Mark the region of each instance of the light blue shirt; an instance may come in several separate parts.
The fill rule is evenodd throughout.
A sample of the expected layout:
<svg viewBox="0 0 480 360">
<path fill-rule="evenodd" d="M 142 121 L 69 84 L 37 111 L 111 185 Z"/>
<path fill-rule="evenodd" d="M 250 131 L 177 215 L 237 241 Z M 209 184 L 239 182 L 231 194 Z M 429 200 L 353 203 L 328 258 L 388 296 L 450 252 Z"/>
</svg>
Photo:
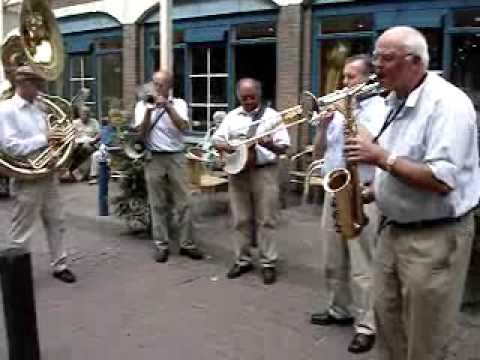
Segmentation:
<svg viewBox="0 0 480 360">
<path fill-rule="evenodd" d="M 344 151 L 344 124 L 345 118 L 340 112 L 336 111 L 332 120 L 327 128 L 326 140 L 327 146 L 324 158 L 324 166 L 322 170 L 323 176 L 333 169 L 345 167 Z M 376 136 L 384 122 L 386 112 L 384 100 L 379 96 L 374 96 L 357 103 L 353 113 L 358 123 L 366 128 L 370 132 L 372 136 Z M 360 180 L 363 183 L 372 182 L 375 172 L 375 167 L 368 165 L 361 165 L 358 167 Z"/>
<path fill-rule="evenodd" d="M 395 155 L 428 165 L 437 179 L 445 183 L 454 190 L 445 195 L 419 190 L 408 185 L 403 181 L 378 168 L 375 177 L 375 193 L 377 203 L 382 213 L 388 218 L 402 223 L 461 216 L 476 206 L 480 196 L 480 179 L 476 116 L 472 102 L 464 92 L 434 73 L 429 73 L 423 83 L 408 96 L 405 105 L 396 118 L 382 135 L 379 140 L 380 145 Z M 387 105 L 391 108 L 400 102 L 393 92 L 387 100 Z"/>
</svg>

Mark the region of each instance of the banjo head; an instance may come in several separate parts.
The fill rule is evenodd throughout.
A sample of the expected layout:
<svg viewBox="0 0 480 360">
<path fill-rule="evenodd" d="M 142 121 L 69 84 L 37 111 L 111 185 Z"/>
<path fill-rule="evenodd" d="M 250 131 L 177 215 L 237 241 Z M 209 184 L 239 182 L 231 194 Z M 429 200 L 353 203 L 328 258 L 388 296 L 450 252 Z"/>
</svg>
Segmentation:
<svg viewBox="0 0 480 360">
<path fill-rule="evenodd" d="M 231 175 L 239 174 L 245 168 L 248 158 L 248 148 L 246 144 L 242 145 L 235 145 L 233 142 L 231 145 L 237 148 L 236 149 L 235 152 L 229 154 L 224 152 L 224 160 L 225 164 L 224 167 L 224 171 Z"/>
</svg>

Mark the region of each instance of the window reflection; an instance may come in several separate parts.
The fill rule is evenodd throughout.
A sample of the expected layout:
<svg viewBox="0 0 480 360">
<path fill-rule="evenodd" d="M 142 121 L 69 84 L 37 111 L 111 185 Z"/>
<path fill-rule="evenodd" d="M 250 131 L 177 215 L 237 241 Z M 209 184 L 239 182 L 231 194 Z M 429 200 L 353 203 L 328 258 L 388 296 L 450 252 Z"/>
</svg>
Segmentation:
<svg viewBox="0 0 480 360">
<path fill-rule="evenodd" d="M 321 22 L 320 29 L 320 34 L 341 33 L 364 31 L 369 31 L 373 29 L 373 19 L 371 15 L 367 14 L 365 15 L 334 16 L 323 18 Z"/>
<path fill-rule="evenodd" d="M 452 82 L 463 89 L 472 99 L 477 109 L 480 109 L 480 73 L 478 70 L 478 64 L 480 64 L 480 34 L 466 34 L 453 37 L 452 52 L 452 61 L 451 78 Z"/>
<path fill-rule="evenodd" d="M 372 42 L 370 38 L 359 38 L 355 39 L 327 40 L 321 40 L 321 55 L 320 72 L 321 76 L 320 93 L 321 95 L 326 94 L 342 87 L 342 73 L 346 58 L 353 55 L 363 53 L 370 53 L 371 51 Z"/>
</svg>

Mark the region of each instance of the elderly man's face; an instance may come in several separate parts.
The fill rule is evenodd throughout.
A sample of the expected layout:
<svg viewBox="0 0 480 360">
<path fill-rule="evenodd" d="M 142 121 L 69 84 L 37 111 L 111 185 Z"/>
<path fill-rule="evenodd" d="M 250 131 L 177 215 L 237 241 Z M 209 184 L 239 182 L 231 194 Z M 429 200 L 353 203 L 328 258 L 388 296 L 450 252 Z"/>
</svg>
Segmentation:
<svg viewBox="0 0 480 360">
<path fill-rule="evenodd" d="M 414 71 L 416 67 L 412 60 L 413 56 L 407 52 L 405 48 L 399 45 L 399 42 L 392 38 L 384 38 L 380 37 L 376 44 L 374 54 L 374 63 L 375 69 L 380 81 L 381 85 L 388 90 L 396 90 L 401 89 L 407 85 L 411 79 L 411 75 Z"/>
<path fill-rule="evenodd" d="M 343 83 L 345 87 L 350 87 L 361 84 L 367 80 L 365 74 L 366 72 L 365 65 L 362 60 L 358 60 L 349 63 L 345 65 L 343 72 Z"/>
<path fill-rule="evenodd" d="M 159 95 L 166 97 L 168 97 L 170 86 L 168 77 L 162 74 L 158 74 L 153 77 L 153 85 L 155 92 Z"/>
<path fill-rule="evenodd" d="M 21 90 L 22 97 L 27 100 L 31 102 L 37 97 L 39 93 L 39 89 L 41 88 L 43 82 L 40 80 L 34 79 L 24 80 L 18 83 L 17 85 Z"/>
<path fill-rule="evenodd" d="M 90 116 L 90 112 L 89 109 L 82 109 L 79 111 L 79 115 L 82 121 L 85 123 L 87 122 Z"/>
<path fill-rule="evenodd" d="M 238 96 L 241 105 L 245 111 L 250 112 L 254 110 L 259 106 L 260 102 L 260 98 L 254 85 L 249 83 L 244 83 L 240 85 Z"/>
</svg>

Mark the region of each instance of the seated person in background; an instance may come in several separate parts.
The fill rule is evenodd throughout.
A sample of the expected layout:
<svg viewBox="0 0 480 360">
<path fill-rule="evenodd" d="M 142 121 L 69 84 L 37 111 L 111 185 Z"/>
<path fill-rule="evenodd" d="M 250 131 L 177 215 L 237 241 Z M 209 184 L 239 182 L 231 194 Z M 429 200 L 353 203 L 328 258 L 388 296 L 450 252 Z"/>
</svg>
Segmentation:
<svg viewBox="0 0 480 360">
<path fill-rule="evenodd" d="M 95 150 L 94 145 L 98 142 L 99 124 L 97 120 L 90 117 L 90 108 L 86 106 L 82 106 L 79 110 L 79 118 L 74 120 L 73 124 L 76 130 L 77 134 L 75 141 L 75 145 L 72 156 L 71 165 L 70 164 L 67 174 L 62 175 L 62 180 L 81 181 L 87 177 L 90 166 L 89 161 L 90 156 Z"/>
<path fill-rule="evenodd" d="M 99 135 L 98 134 L 99 145 L 111 146 L 115 140 L 116 129 L 110 122 L 108 117 L 104 117 L 102 120 L 102 124 Z M 97 184 L 98 168 L 98 163 L 101 157 L 101 150 L 97 150 L 91 154 L 90 169 L 90 177 L 89 184 Z"/>
</svg>

